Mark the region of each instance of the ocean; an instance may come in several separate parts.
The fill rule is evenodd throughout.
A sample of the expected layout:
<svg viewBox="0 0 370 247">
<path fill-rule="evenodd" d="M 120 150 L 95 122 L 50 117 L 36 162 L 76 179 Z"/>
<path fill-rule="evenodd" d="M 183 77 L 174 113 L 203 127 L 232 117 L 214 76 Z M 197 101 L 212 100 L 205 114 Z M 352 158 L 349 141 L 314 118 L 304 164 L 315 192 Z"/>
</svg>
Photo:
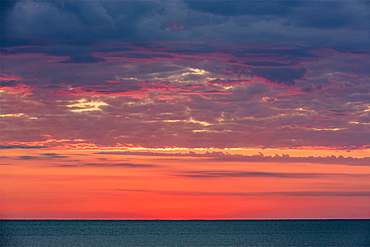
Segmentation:
<svg viewBox="0 0 370 247">
<path fill-rule="evenodd" d="M 50 247 L 63 246 L 370 246 L 370 220 L 1 220 L 1 246 L 46 246 Z"/>
</svg>

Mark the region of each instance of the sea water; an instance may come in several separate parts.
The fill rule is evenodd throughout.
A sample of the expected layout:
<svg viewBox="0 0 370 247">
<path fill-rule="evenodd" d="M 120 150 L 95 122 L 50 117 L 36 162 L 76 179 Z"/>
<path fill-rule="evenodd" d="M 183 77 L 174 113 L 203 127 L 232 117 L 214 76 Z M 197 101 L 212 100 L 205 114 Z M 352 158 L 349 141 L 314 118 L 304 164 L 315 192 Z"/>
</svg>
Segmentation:
<svg viewBox="0 0 370 247">
<path fill-rule="evenodd" d="M 158 220 L 1 220 L 1 246 L 46 246 L 50 247 L 59 246 L 370 246 L 370 220 L 186 220 L 182 221 Z"/>
</svg>

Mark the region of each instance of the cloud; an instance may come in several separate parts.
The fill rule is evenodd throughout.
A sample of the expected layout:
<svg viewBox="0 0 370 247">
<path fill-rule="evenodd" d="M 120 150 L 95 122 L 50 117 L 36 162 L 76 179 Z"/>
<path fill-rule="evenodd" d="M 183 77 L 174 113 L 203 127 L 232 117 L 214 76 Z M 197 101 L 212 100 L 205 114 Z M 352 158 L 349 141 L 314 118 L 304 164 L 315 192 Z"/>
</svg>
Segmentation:
<svg viewBox="0 0 370 247">
<path fill-rule="evenodd" d="M 315 57 L 315 55 L 310 53 L 310 48 L 305 46 L 291 47 L 284 45 L 280 47 L 269 46 L 251 47 L 238 52 L 236 56 L 245 57 L 252 55 L 263 56 L 270 55 L 268 56 L 273 57 L 280 56 L 280 58 L 283 56 L 287 56 L 292 59 L 296 58 L 311 57 Z"/>
<path fill-rule="evenodd" d="M 220 40 L 224 42 L 240 42 L 247 35 L 250 43 L 307 42 L 313 42 L 318 45 L 323 41 L 335 43 L 340 47 L 349 47 L 351 38 L 345 35 L 339 35 L 340 32 L 348 34 L 351 27 L 358 37 L 352 47 L 365 44 L 365 40 L 359 37 L 365 35 L 369 21 L 368 6 L 365 1 L 332 1 L 328 2 L 298 1 L 180 1 L 173 2 L 167 1 L 67 1 L 59 2 L 19 1 L 6 8 L 7 17 L 5 23 L 7 27 L 3 43 L 7 46 L 23 44 L 52 44 L 89 45 L 113 40 L 138 41 L 161 40 L 186 40 L 190 41 L 209 40 Z M 334 33 L 332 29 L 341 29 L 336 36 L 340 40 L 331 38 Z"/>
<path fill-rule="evenodd" d="M 187 177 L 202 178 L 206 178 L 229 177 L 256 177 L 279 178 L 314 178 L 318 177 L 337 176 L 363 177 L 369 176 L 370 174 L 353 174 L 331 173 L 287 173 L 265 172 L 257 172 L 249 171 L 251 172 L 239 171 L 184 171 L 184 172 L 173 175 L 176 176 Z"/>
<path fill-rule="evenodd" d="M 291 11 L 291 7 L 301 4 L 299 2 L 273 1 L 261 1 L 263 2 L 244 0 L 246 1 L 208 1 L 186 0 L 187 5 L 193 9 L 197 11 L 205 12 L 215 14 L 228 16 L 249 15 L 274 15 L 281 16 L 287 15 Z"/>
<path fill-rule="evenodd" d="M 135 168 L 152 168 L 157 167 L 157 165 L 145 164 L 126 163 L 83 163 L 85 164 L 71 165 L 58 165 L 58 167 L 118 167 Z"/>
<path fill-rule="evenodd" d="M 18 156 L 18 158 L 25 160 L 37 159 L 40 157 L 36 156 Z"/>
<path fill-rule="evenodd" d="M 303 77 L 306 73 L 306 68 L 254 68 L 252 73 L 258 76 L 260 76 L 274 83 L 280 84 L 284 84 L 288 86 L 294 86 L 295 84 L 295 80 L 302 79 Z M 266 64 L 267 63 L 259 62 L 258 63 Z"/>
<path fill-rule="evenodd" d="M 18 156 L 19 159 L 27 160 L 38 159 L 52 159 L 63 158 L 67 158 L 70 156 L 66 156 L 54 154 L 42 154 L 45 156 Z"/>
<path fill-rule="evenodd" d="M 234 2 L 214 1 L 66 1 L 62 2 L 18 1 L 8 5 L 2 40 L 2 85 L 2 109 L 7 117 L 1 119 L 4 130 L 3 141 L 44 141 L 43 135 L 53 135 L 60 139 L 82 139 L 97 146 L 129 144 L 145 146 L 228 147 L 252 147 L 340 146 L 350 148 L 360 148 L 368 144 L 368 129 L 367 102 L 370 94 L 369 83 L 369 58 L 368 3 L 361 1 L 348 2 L 276 1 L 238 1 Z M 324 112 L 333 109 L 346 113 Z M 20 113 L 25 114 L 15 120 L 13 116 Z M 316 14 L 323 24 L 316 23 Z"/>
<path fill-rule="evenodd" d="M 350 197 L 356 196 L 357 197 L 367 197 L 370 195 L 370 191 L 283 191 L 285 192 L 280 191 L 258 192 L 214 192 L 208 191 L 204 192 L 198 191 L 178 191 L 156 190 L 146 190 L 124 189 L 116 189 L 115 191 L 127 192 L 158 193 L 163 194 L 167 194 L 181 196 L 243 196 L 251 197 L 254 196 L 275 196 L 284 197 L 288 196 L 299 197 Z"/>
<path fill-rule="evenodd" d="M 116 164 L 109 164 L 108 166 L 120 167 L 137 168 L 149 168 L 156 167 L 156 165 L 147 164 L 143 164 L 127 163 L 118 163 Z M 107 166 L 106 164 L 92 163 L 87 163 L 84 165 L 89 166 Z"/>
<path fill-rule="evenodd" d="M 60 154 L 54 153 L 45 153 L 41 155 L 52 156 L 57 156 Z"/>
<path fill-rule="evenodd" d="M 22 42 L 25 44 L 40 44 L 44 42 L 49 43 L 80 44 L 91 44 L 105 39 L 126 38 L 135 33 L 134 29 L 136 20 L 156 10 L 154 2 L 142 1 L 109 2 L 105 1 L 68 1 L 44 2 L 34 1 L 30 2 L 26 1 L 18 1 L 12 8 L 6 19 L 6 25 L 9 26 L 9 31 L 5 33 L 7 37 L 6 41 L 11 41 L 10 36 L 14 42 L 6 42 L 10 45 Z"/>
<path fill-rule="evenodd" d="M 62 61 L 58 62 L 61 63 L 97 63 L 106 61 L 102 58 L 95 57 L 90 55 L 81 55 L 77 56 L 70 56 L 69 59 Z"/>
<path fill-rule="evenodd" d="M 251 162 L 276 163 L 305 163 L 324 164 L 328 164 L 358 166 L 370 166 L 370 157 L 361 158 L 345 157 L 341 156 L 313 157 L 314 156 L 306 157 L 290 157 L 288 154 L 284 155 L 266 156 L 261 153 L 258 155 L 250 155 L 230 154 L 222 152 L 217 152 L 197 153 L 193 152 L 183 153 L 171 153 L 149 152 L 137 152 L 126 151 L 122 152 L 97 152 L 94 154 L 119 155 L 136 155 L 151 156 L 176 157 L 180 159 L 183 157 L 197 157 L 208 158 L 208 160 L 225 162 L 224 161 Z"/>
<path fill-rule="evenodd" d="M 294 25 L 306 27 L 311 27 L 329 29 L 347 27 L 359 27 L 366 23 L 370 22 L 370 16 L 368 10 L 369 6 L 365 4 L 365 1 L 342 2 L 343 1 L 315 1 L 317 2 L 304 1 L 301 8 L 297 8 L 295 12 L 289 18 L 290 23 Z"/>
<path fill-rule="evenodd" d="M 14 145 L 2 145 L 1 144 L 0 149 L 33 149 L 48 148 L 45 146 L 30 146 Z"/>
<path fill-rule="evenodd" d="M 54 153 L 43 153 L 45 154 L 41 154 L 47 157 L 54 158 L 52 159 L 57 158 L 67 158 L 70 156 L 61 155 Z"/>
</svg>

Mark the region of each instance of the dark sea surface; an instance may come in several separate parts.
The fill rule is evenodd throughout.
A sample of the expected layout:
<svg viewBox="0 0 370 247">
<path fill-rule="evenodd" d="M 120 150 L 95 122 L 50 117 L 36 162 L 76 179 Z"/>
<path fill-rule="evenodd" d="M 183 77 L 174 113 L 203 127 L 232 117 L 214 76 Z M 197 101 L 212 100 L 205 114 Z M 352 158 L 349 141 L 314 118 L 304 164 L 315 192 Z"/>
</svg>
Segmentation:
<svg viewBox="0 0 370 247">
<path fill-rule="evenodd" d="M 193 220 L 177 221 L 155 220 L 1 220 L 1 246 L 122 246 L 370 246 L 370 220 Z"/>
</svg>

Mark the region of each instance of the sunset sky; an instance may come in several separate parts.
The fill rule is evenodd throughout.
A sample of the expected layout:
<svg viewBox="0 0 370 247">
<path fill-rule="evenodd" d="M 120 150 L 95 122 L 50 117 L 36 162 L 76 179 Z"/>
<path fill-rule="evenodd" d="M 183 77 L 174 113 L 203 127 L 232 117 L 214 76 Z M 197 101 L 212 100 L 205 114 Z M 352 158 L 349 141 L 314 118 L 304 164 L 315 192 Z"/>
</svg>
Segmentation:
<svg viewBox="0 0 370 247">
<path fill-rule="evenodd" d="M 101 1 L 97 0 L 57 1 L 1 0 L 1 69 L 0 104 L 1 219 L 264 219 L 327 218 L 370 218 L 370 1 L 317 1 L 295 0 L 252 1 L 200 0 Z"/>
</svg>

